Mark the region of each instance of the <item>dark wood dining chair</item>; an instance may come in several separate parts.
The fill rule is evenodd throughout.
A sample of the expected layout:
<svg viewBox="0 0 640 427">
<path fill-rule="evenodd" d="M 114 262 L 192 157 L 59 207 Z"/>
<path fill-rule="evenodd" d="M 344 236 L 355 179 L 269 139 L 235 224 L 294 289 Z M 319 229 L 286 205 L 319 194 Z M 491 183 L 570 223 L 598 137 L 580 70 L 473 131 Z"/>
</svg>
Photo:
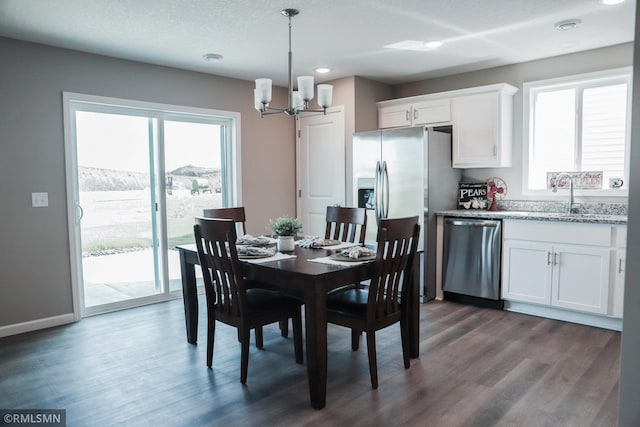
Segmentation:
<svg viewBox="0 0 640 427">
<path fill-rule="evenodd" d="M 248 367 L 250 330 L 283 320 L 287 321 L 291 318 L 293 322 L 293 334 L 295 361 L 301 364 L 303 359 L 302 345 L 301 300 L 273 291 L 249 287 L 246 279 L 243 278 L 235 244 L 237 237 L 234 220 L 196 217 L 194 231 L 198 253 L 203 274 L 207 307 L 207 365 L 210 369 L 212 365 L 216 320 L 238 328 L 238 334 L 241 344 L 241 383 L 246 383 Z"/>
<path fill-rule="evenodd" d="M 246 233 L 246 216 L 244 207 L 233 207 L 229 208 L 215 208 L 203 209 L 203 216 L 207 218 L 230 219 L 234 221 L 236 225 L 236 231 L 241 232 L 244 236 Z M 263 332 L 262 328 L 255 328 L 256 340 L 256 346 L 259 348 L 263 348 Z M 279 326 L 283 337 L 288 337 L 288 321 L 282 321 Z M 253 285 L 263 288 L 269 288 L 269 287 L 256 282 L 252 282 Z"/>
<path fill-rule="evenodd" d="M 244 207 L 232 207 L 230 208 L 215 208 L 203 209 L 203 216 L 207 218 L 211 218 L 230 219 L 234 221 L 237 226 L 237 231 L 241 231 L 242 235 L 248 234 L 246 232 L 246 220 L 245 211 Z"/>
<path fill-rule="evenodd" d="M 326 220 L 325 239 L 338 240 L 344 242 L 358 243 L 364 246 L 367 222 L 366 208 L 359 208 L 332 206 L 328 206 L 326 213 Z M 363 284 L 357 283 L 338 288 L 330 292 L 341 292 L 356 287 L 363 287 Z"/>
<path fill-rule="evenodd" d="M 375 273 L 367 289 L 354 288 L 336 293 L 332 293 L 327 296 L 327 322 L 350 328 L 352 332 L 352 346 L 354 351 L 358 349 L 359 336 L 362 331 L 366 333 L 367 347 L 372 389 L 378 388 L 375 332 L 400 321 L 402 349 L 405 369 L 410 368 L 408 303 L 412 285 L 412 273 L 419 236 L 418 216 L 414 217 L 380 220 L 375 269 Z"/>
<path fill-rule="evenodd" d="M 348 242 L 364 244 L 366 232 L 367 219 L 366 210 L 362 208 L 342 207 L 334 206 L 328 206 L 326 214 L 326 222 L 325 239 L 329 239 L 338 240 L 344 242 Z"/>
</svg>

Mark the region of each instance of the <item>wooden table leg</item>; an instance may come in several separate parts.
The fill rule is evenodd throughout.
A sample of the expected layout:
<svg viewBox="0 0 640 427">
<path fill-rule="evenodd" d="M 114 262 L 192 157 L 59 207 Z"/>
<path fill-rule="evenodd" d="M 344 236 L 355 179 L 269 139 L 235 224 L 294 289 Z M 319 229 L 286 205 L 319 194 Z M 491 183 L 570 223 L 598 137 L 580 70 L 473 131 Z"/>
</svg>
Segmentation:
<svg viewBox="0 0 640 427">
<path fill-rule="evenodd" d="M 188 343 L 192 344 L 196 344 L 197 340 L 198 318 L 198 304 L 195 271 L 195 267 L 193 263 L 188 263 L 186 257 L 187 255 L 185 251 L 179 249 L 180 259 L 181 275 L 186 327 L 187 339 Z"/>
<path fill-rule="evenodd" d="M 327 333 L 326 310 L 326 293 L 322 290 L 320 286 L 309 286 L 305 296 L 306 345 L 308 378 L 311 406 L 315 409 L 321 409 L 325 407 L 326 403 L 327 375 Z"/>
<path fill-rule="evenodd" d="M 419 330 L 420 312 L 419 308 L 420 274 L 419 262 L 414 262 L 413 275 L 413 283 L 411 295 L 411 300 L 409 306 L 409 352 L 411 358 L 419 358 Z"/>
</svg>

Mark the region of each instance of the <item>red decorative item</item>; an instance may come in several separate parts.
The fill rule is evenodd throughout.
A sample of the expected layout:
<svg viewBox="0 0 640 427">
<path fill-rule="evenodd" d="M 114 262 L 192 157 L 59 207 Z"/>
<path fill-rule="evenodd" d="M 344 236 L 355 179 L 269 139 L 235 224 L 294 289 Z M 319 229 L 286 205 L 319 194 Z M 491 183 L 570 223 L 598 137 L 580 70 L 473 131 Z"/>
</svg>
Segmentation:
<svg viewBox="0 0 640 427">
<path fill-rule="evenodd" d="M 497 200 L 503 199 L 507 192 L 507 186 L 504 180 L 497 177 L 487 178 L 487 184 L 488 190 L 487 197 L 490 201 L 489 211 L 499 211 L 499 208 L 497 204 Z"/>
</svg>

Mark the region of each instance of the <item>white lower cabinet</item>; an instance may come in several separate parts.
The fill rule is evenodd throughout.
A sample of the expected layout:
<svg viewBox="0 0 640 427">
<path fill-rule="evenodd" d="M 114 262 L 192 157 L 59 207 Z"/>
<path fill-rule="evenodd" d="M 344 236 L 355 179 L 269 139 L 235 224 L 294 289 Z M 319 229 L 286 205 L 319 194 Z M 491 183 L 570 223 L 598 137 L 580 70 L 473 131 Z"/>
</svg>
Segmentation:
<svg viewBox="0 0 640 427">
<path fill-rule="evenodd" d="M 611 293 L 610 311 L 612 316 L 618 318 L 622 318 L 623 314 L 623 306 L 626 263 L 626 246 L 627 226 L 618 226 L 615 230 L 616 245 L 612 267 L 612 275 L 613 289 Z"/>
<path fill-rule="evenodd" d="M 550 305 L 551 297 L 552 267 L 548 262 L 549 255 L 552 250 L 552 246 L 546 243 L 512 240 L 505 240 L 503 244 L 502 293 L 503 299 Z"/>
<path fill-rule="evenodd" d="M 512 240 L 504 242 L 503 251 L 503 299 L 526 302 L 607 315 L 608 305 L 610 252 L 608 248 L 574 246 L 570 245 L 554 245 L 546 243 Z"/>
<path fill-rule="evenodd" d="M 623 318 L 623 306 L 625 277 L 626 259 L 626 249 L 619 249 L 615 251 L 614 278 L 614 287 L 612 295 L 611 314 L 614 317 Z"/>
<path fill-rule="evenodd" d="M 551 305 L 557 307 L 605 315 L 608 311 L 609 275 L 611 252 L 610 248 L 572 246 L 568 245 L 555 245 L 553 256 L 553 277 L 552 282 Z"/>
<path fill-rule="evenodd" d="M 535 304 L 593 314 L 615 316 L 620 309 L 613 303 L 610 308 L 609 295 L 615 295 L 615 277 L 611 275 L 612 260 L 617 252 L 612 246 L 613 242 L 614 226 L 602 224 L 505 220 L 504 229 L 502 276 L 502 295 L 505 300 Z"/>
</svg>

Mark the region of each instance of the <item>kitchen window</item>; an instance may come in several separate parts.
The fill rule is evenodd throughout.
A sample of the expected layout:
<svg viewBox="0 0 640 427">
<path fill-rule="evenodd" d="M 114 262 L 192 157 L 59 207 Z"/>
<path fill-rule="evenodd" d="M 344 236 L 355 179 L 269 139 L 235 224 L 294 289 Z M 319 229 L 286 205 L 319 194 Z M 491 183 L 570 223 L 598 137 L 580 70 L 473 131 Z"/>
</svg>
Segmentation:
<svg viewBox="0 0 640 427">
<path fill-rule="evenodd" d="M 524 193 L 535 194 L 550 194 L 547 183 L 547 172 L 603 171 L 602 190 L 584 190 L 583 195 L 597 195 L 626 196 L 628 178 L 631 95 L 631 67 L 627 68 L 572 76 L 524 84 Z M 610 182 L 622 178 L 623 186 L 615 189 L 610 188 Z"/>
</svg>

